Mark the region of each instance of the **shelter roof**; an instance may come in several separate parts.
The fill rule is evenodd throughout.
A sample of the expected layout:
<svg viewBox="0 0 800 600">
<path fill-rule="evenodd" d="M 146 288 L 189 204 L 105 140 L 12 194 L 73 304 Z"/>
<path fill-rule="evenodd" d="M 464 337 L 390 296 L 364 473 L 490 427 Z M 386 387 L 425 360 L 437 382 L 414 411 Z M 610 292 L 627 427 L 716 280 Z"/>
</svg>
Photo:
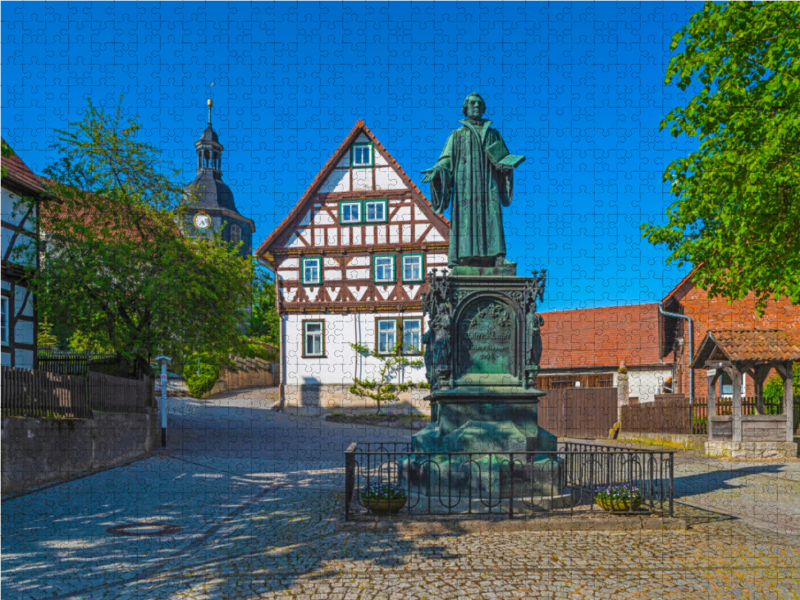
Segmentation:
<svg viewBox="0 0 800 600">
<path fill-rule="evenodd" d="M 766 363 L 773 362 L 796 361 L 800 360 L 800 343 L 784 330 L 776 329 L 737 329 L 735 330 L 711 330 L 707 332 L 692 362 L 692 368 L 702 368 L 717 348 L 727 360 L 734 362 L 751 361 Z"/>
</svg>

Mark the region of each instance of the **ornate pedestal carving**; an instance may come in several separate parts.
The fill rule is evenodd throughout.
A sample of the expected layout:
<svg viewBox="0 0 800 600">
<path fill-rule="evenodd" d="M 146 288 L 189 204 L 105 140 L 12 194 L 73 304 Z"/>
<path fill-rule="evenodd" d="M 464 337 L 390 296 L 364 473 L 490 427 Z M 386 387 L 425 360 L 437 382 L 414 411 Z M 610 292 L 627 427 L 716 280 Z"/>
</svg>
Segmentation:
<svg viewBox="0 0 800 600">
<path fill-rule="evenodd" d="M 428 474 L 423 471 L 433 468 L 436 478 L 449 479 L 451 484 L 470 481 L 469 486 L 489 487 L 491 477 L 500 478 L 490 485 L 495 489 L 509 478 L 502 475 L 509 466 L 480 465 L 490 459 L 481 453 L 556 450 L 556 437 L 538 428 L 537 403 L 545 393 L 534 388 L 542 347 L 539 333 L 544 320 L 537 313 L 537 299 L 542 299 L 546 274 L 534 272 L 533 278 L 516 277 L 514 264 L 499 267 L 457 267 L 450 273 L 433 271 L 430 277 L 431 290 L 424 297 L 423 305 L 431 326 L 424 339 L 426 346 L 425 360 L 431 391 L 430 395 L 432 422 L 412 437 L 412 452 L 436 453 L 475 452 L 469 465 L 469 457 L 443 457 L 432 465 L 411 465 L 411 473 L 427 482 Z M 536 462 L 520 455 L 518 459 L 530 465 L 518 465 L 515 472 L 521 476 L 533 469 L 548 477 L 537 478 L 543 483 L 559 481 L 559 465 L 549 460 Z M 466 477 L 471 468 L 473 477 Z"/>
</svg>

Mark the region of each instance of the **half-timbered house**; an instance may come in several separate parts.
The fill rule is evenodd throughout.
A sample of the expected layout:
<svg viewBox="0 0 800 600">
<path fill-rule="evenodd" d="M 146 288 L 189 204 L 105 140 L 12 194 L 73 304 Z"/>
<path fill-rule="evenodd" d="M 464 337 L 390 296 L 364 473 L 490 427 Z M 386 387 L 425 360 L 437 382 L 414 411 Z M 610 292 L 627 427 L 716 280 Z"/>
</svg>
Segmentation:
<svg viewBox="0 0 800 600">
<path fill-rule="evenodd" d="M 44 191 L 39 179 L 15 153 L 10 156 L 3 158 L 2 195 L 2 294 L 0 298 L 0 338 L 2 354 L 2 365 L 31 369 L 36 367 L 36 354 L 37 334 L 34 296 L 26 284 L 26 268 L 37 266 L 38 257 L 35 248 L 38 201 Z M 22 198 L 35 200 L 31 202 L 19 203 Z"/>
<path fill-rule="evenodd" d="M 363 121 L 359 120 L 313 181 L 292 210 L 256 251 L 256 255 L 275 272 L 281 329 L 281 400 L 283 408 L 318 409 L 372 408 L 372 402 L 351 396 L 348 390 L 354 379 L 374 379 L 382 362 L 373 357 L 364 357 L 351 347 L 355 343 L 388 355 L 400 342 L 402 352 L 418 356 L 425 327 L 421 303 L 427 271 L 447 266 L 448 221 L 433 212 L 430 203 Z M 389 410 L 426 409 L 428 404 L 420 401 L 425 391 L 415 390 L 401 395 L 398 403 Z M 421 383 L 425 381 L 424 367 L 406 367 L 391 375 L 396 383 Z"/>
</svg>

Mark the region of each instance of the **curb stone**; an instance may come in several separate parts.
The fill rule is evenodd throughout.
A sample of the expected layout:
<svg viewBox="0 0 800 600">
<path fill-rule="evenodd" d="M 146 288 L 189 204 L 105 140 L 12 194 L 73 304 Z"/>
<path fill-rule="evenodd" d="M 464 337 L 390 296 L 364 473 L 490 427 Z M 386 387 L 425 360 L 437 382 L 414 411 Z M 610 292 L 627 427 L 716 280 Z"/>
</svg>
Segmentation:
<svg viewBox="0 0 800 600">
<path fill-rule="evenodd" d="M 553 517 L 533 519 L 515 519 L 493 520 L 481 519 L 425 521 L 415 520 L 352 521 L 346 522 L 340 520 L 336 527 L 337 532 L 371 533 L 388 532 L 408 535 L 458 533 L 496 533 L 525 531 L 536 532 L 567 531 L 684 531 L 688 529 L 687 520 L 680 518 L 646 516 L 618 517 L 589 519 L 585 518 Z"/>
</svg>

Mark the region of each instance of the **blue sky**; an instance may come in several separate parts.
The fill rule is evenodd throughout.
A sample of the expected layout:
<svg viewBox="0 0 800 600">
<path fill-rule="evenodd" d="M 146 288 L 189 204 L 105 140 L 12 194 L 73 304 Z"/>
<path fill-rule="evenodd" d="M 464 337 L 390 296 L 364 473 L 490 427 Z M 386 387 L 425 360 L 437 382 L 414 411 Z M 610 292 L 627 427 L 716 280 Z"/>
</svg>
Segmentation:
<svg viewBox="0 0 800 600">
<path fill-rule="evenodd" d="M 234 192 L 238 209 L 257 223 L 256 240 L 260 243 L 287 213 L 358 118 L 362 118 L 427 195 L 420 171 L 434 164 L 451 129 L 457 126 L 464 97 L 475 89 L 486 99 L 487 113 L 513 152 L 528 157 L 516 173 L 514 202 L 505 214 L 509 258 L 519 262 L 519 274 L 547 267 L 549 279 L 544 311 L 658 301 L 689 269 L 665 265 L 666 251 L 640 239 L 639 224 L 659 220 L 673 199 L 661 179 L 667 163 L 693 149 L 696 142 L 658 131 L 662 116 L 687 99 L 676 87 L 663 84 L 671 38 L 701 5 L 696 3 L 280 3 L 2 3 L 2 135 L 37 173 L 53 160 L 54 131 L 79 118 L 88 98 L 97 103 L 122 103 L 143 123 L 143 138 L 161 148 L 187 184 L 194 178 L 194 144 L 205 125 L 205 98 L 214 98 L 214 125 L 225 148 L 224 178 Z"/>
</svg>

